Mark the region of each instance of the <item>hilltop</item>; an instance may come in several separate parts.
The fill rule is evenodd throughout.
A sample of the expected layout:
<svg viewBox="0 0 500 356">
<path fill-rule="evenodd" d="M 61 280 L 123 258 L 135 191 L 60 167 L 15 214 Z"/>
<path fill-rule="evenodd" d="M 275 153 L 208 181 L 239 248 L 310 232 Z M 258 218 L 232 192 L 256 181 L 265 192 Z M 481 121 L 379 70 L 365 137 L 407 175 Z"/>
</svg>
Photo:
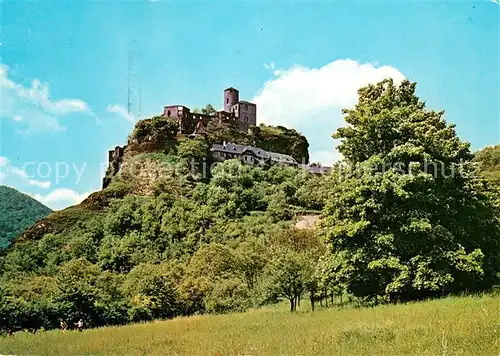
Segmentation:
<svg viewBox="0 0 500 356">
<path fill-rule="evenodd" d="M 42 204 L 29 196 L 7 186 L 0 186 L 0 249 L 8 247 L 13 239 L 38 220 L 50 214 L 52 210 Z"/>
<path fill-rule="evenodd" d="M 109 166 L 106 172 L 102 190 L 92 194 L 80 204 L 54 213 L 36 223 L 19 236 L 15 241 L 38 240 L 48 233 L 59 233 L 70 227 L 78 221 L 82 221 L 106 210 L 112 200 L 121 199 L 128 195 L 141 196 L 153 196 L 163 190 L 172 191 L 174 196 L 182 195 L 181 190 L 188 197 L 191 190 L 197 182 L 208 183 L 211 174 L 210 170 L 192 169 L 191 162 L 205 162 L 208 167 L 214 163 L 210 155 L 210 149 L 214 143 L 233 142 L 245 147 L 254 147 L 271 152 L 275 152 L 307 162 L 309 161 L 308 144 L 307 139 L 295 130 L 280 126 L 274 127 L 262 124 L 257 127 L 253 127 L 246 132 L 233 125 L 208 124 L 204 130 L 205 134 L 195 137 L 179 133 L 177 120 L 162 116 L 157 116 L 137 122 L 124 147 L 117 147 L 109 152 Z M 305 204 L 304 209 L 318 209 L 322 206 L 316 202 L 311 204 Z M 299 173 L 298 165 L 290 171 Z M 265 165 L 261 167 L 266 169 L 270 166 L 266 160 Z M 307 176 L 314 177 L 303 172 Z"/>
</svg>

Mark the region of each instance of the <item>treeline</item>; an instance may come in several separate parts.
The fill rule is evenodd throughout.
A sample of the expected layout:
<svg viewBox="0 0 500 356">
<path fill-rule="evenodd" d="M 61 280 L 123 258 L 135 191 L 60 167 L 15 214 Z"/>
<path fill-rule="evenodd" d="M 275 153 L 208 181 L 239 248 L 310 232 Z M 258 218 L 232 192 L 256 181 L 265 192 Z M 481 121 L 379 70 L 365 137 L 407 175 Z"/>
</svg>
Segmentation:
<svg viewBox="0 0 500 356">
<path fill-rule="evenodd" d="M 294 129 L 289 129 L 282 126 L 272 126 L 261 124 L 258 126 L 251 126 L 247 132 L 241 131 L 238 127 L 229 125 L 221 126 L 215 120 L 208 123 L 206 129 L 206 139 L 209 144 L 227 142 L 238 143 L 244 145 L 249 145 L 273 152 L 291 155 L 297 162 L 306 164 L 309 163 L 309 144 L 306 137 L 301 134 Z M 147 146 L 156 146 L 170 142 L 175 139 L 178 129 L 178 122 L 174 119 L 161 116 L 156 116 L 151 118 L 139 121 L 135 127 L 129 138 L 129 143 L 133 142 Z M 213 108 L 210 104 L 201 110 L 201 112 L 214 114 Z"/>
<path fill-rule="evenodd" d="M 184 315 L 238 311 L 286 299 L 293 311 L 305 297 L 312 303 L 347 294 L 366 304 L 415 300 L 465 292 L 488 291 L 498 282 L 500 270 L 500 201 L 497 190 L 478 171 L 468 144 L 457 138 L 454 127 L 446 123 L 443 112 L 429 111 L 415 94 L 415 83 L 405 81 L 397 86 L 390 80 L 359 89 L 359 101 L 354 109 L 344 111 L 347 126 L 333 134 L 341 143 L 338 148 L 344 158 L 329 175 L 313 176 L 303 170 L 287 167 L 249 167 L 236 160 L 227 161 L 215 168 L 210 179 L 189 172 L 188 161 L 206 154 L 210 143 L 203 140 L 181 140 L 169 154 L 158 152 L 135 156 L 127 164 L 142 162 L 139 172 L 117 174 L 108 188 L 92 196 L 85 202 L 49 217 L 50 231 L 28 233 L 0 258 L 0 328 L 56 328 L 59 317 L 73 322 L 82 317 L 91 326 L 114 324 Z M 318 211 L 320 215 L 316 229 L 297 230 L 294 225 L 296 215 Z M 177 175 L 156 172 L 158 166 L 178 166 Z"/>
</svg>

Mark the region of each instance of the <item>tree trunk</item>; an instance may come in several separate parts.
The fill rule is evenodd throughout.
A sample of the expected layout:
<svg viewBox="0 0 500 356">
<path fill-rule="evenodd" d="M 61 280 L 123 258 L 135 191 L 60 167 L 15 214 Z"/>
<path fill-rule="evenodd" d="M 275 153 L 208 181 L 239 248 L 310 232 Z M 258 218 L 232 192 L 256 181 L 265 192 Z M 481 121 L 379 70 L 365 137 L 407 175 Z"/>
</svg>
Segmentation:
<svg viewBox="0 0 500 356">
<path fill-rule="evenodd" d="M 315 309 L 315 299 L 313 294 L 311 294 L 310 297 L 311 308 L 313 312 Z"/>
<path fill-rule="evenodd" d="M 293 312 L 295 311 L 295 298 L 288 299 L 290 300 L 290 311 Z"/>
</svg>

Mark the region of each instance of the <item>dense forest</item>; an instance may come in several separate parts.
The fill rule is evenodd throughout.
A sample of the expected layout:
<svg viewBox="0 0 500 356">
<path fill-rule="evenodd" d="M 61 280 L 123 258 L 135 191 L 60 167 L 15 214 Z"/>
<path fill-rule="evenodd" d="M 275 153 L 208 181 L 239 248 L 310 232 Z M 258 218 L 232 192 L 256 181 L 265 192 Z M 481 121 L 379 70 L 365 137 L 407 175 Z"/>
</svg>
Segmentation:
<svg viewBox="0 0 500 356">
<path fill-rule="evenodd" d="M 0 186 L 0 250 L 9 246 L 12 239 L 13 239 L 39 219 L 46 216 L 51 213 L 50 209 L 34 199 L 12 188 L 4 186 Z"/>
<path fill-rule="evenodd" d="M 206 157 L 210 143 L 223 139 L 239 142 L 252 139 L 264 146 L 280 146 L 284 153 L 307 150 L 307 142 L 300 139 L 291 145 L 281 140 L 288 135 L 299 137 L 293 129 L 264 127 L 249 134 L 240 134 L 230 129 L 208 127 L 208 136 L 192 138 L 175 137 L 175 123 L 160 117 L 139 122 L 131 135 L 137 144 L 129 147 L 120 169 L 106 189 L 93 194 L 81 204 L 52 214 L 24 232 L 0 258 L 0 328 L 55 328 L 62 317 L 72 323 L 82 317 L 89 326 L 125 323 L 184 315 L 240 311 L 285 299 L 293 312 L 305 299 L 313 305 L 348 296 L 368 305 L 443 296 L 449 294 L 490 290 L 498 281 L 500 269 L 500 249 L 499 196 L 494 184 L 481 176 L 477 163 L 481 156 L 470 151 L 469 144 L 457 138 L 454 127 L 446 123 L 441 112 L 429 110 L 415 94 L 416 84 L 406 81 L 397 86 L 390 80 L 360 88 L 358 104 L 352 109 L 343 111 L 346 125 L 332 135 L 341 142 L 339 149 L 344 158 L 328 175 L 314 175 L 295 167 L 274 166 L 252 167 L 233 159 L 220 164 L 207 176 L 191 169 L 190 162 Z M 297 223 L 304 215 L 318 219 L 315 228 L 299 228 Z"/>
</svg>

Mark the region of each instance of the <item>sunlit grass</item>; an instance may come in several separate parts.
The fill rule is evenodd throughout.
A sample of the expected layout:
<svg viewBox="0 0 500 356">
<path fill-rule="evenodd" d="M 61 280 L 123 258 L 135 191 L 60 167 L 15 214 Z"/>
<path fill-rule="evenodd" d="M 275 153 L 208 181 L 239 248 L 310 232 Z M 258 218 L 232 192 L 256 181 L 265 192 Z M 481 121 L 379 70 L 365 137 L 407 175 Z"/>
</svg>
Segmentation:
<svg viewBox="0 0 500 356">
<path fill-rule="evenodd" d="M 286 303 L 238 314 L 187 317 L 166 321 L 87 330 L 83 332 L 71 331 L 64 333 L 58 331 L 42 332 L 35 335 L 24 333 L 0 339 L 0 354 L 40 354 L 44 355 L 121 354 L 132 355 L 155 354 L 223 355 L 243 354 L 248 355 L 262 354 L 301 355 L 307 354 L 340 355 L 500 355 L 499 332 L 499 299 L 495 296 L 457 297 L 425 302 L 367 308 L 321 309 L 311 312 L 304 301 L 301 310 L 296 313 L 288 313 Z"/>
</svg>

